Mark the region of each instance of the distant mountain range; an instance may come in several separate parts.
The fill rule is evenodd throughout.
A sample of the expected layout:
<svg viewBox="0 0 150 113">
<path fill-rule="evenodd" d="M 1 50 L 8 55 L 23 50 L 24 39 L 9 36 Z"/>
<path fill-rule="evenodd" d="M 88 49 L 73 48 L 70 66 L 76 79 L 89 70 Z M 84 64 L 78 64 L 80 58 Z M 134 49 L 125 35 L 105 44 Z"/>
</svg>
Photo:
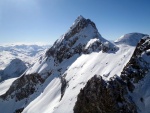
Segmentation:
<svg viewBox="0 0 150 113">
<path fill-rule="evenodd" d="M 27 66 L 31 65 L 32 64 L 36 61 L 36 57 L 37 58 L 45 52 L 48 47 L 51 47 L 47 45 L 43 46 L 37 45 L 28 45 L 22 44 L 16 45 L 12 44 L 14 45 L 8 44 L 10 45 L 0 45 L 0 69 L 4 69 L 11 61 L 12 60 L 16 58 L 18 58 L 25 62 Z"/>
<path fill-rule="evenodd" d="M 26 69 L 25 72 L 16 78 L 6 79 L 0 83 L 0 113 L 150 113 L 150 85 L 149 87 L 150 79 L 150 38 L 148 35 L 140 33 L 129 33 L 122 36 L 117 40 L 113 42 L 111 42 L 101 36 L 96 27 L 95 23 L 90 20 L 83 17 L 84 16 L 79 16 L 67 32 L 63 35 L 48 49 L 41 55 L 38 54 L 38 60 L 31 59 L 35 63 Z M 37 48 L 35 52 L 30 52 L 26 49 L 28 51 L 22 50 L 19 53 L 23 56 L 29 54 L 21 60 L 24 60 L 36 55 L 36 51 L 39 52 Z M 16 55 L 16 48 L 7 53 Z M 15 69 L 19 70 L 17 65 L 13 67 Z M 6 58 L 6 54 L 3 58 Z M 18 67 L 24 67 L 23 65 Z"/>
</svg>

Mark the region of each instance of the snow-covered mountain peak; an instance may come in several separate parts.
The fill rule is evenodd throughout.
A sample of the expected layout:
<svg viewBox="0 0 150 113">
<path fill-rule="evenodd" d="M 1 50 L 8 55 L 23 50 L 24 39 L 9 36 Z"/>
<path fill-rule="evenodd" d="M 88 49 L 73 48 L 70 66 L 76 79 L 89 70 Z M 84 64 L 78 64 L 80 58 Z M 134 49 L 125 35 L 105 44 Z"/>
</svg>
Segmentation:
<svg viewBox="0 0 150 113">
<path fill-rule="evenodd" d="M 71 37 L 77 33 L 78 33 L 82 30 L 90 25 L 95 29 L 97 30 L 95 23 L 90 20 L 91 19 L 86 19 L 82 16 L 80 16 L 82 15 L 78 16 L 76 20 L 75 20 L 73 24 L 70 28 L 65 35 L 65 39 L 66 37 L 67 39 Z"/>
<path fill-rule="evenodd" d="M 76 54 L 80 54 L 85 53 L 85 54 L 90 53 L 96 51 L 98 51 L 96 52 L 103 50 L 101 51 L 106 52 L 110 50 L 116 50 L 116 46 L 102 37 L 99 33 L 94 23 L 89 19 L 85 19 L 84 17 L 80 16 L 75 20 L 75 23 L 71 26 L 69 31 L 62 36 L 61 37 L 61 38 L 57 40 L 51 48 L 46 52 L 46 56 L 50 57 L 50 56 L 54 57 L 55 61 L 62 62 L 63 59 L 68 59 L 74 55 Z"/>
<path fill-rule="evenodd" d="M 122 36 L 114 42 L 117 43 L 122 44 L 126 44 L 132 46 L 136 46 L 139 41 L 145 36 L 149 36 L 148 35 L 140 33 L 129 33 L 127 34 L 126 34 Z"/>
<path fill-rule="evenodd" d="M 84 19 L 85 21 L 85 18 L 81 15 L 79 15 L 75 21 L 74 24 L 75 24 Z"/>
</svg>

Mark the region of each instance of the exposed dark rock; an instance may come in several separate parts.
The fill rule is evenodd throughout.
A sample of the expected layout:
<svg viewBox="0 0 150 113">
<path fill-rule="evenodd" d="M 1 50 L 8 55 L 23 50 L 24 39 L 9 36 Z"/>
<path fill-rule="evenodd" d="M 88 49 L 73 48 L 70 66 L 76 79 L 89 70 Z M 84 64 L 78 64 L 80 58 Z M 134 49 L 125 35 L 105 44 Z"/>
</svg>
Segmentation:
<svg viewBox="0 0 150 113">
<path fill-rule="evenodd" d="M 136 48 L 133 54 L 133 55 L 128 63 L 123 70 L 121 74 L 121 77 L 128 85 L 129 92 L 130 91 L 132 92 L 134 89 L 134 83 L 138 83 L 141 79 L 145 77 L 146 73 L 149 72 L 150 68 L 150 66 L 149 62 L 146 61 L 142 56 L 142 54 L 147 54 L 146 52 L 149 48 L 150 50 L 150 37 L 146 36 L 145 38 L 141 39 L 142 40 L 138 43 Z"/>
<path fill-rule="evenodd" d="M 26 75 L 21 76 L 21 77 L 13 82 L 8 91 L 4 94 L 0 96 L 0 98 L 3 98 L 1 99 L 6 100 L 10 98 L 8 97 L 15 98 L 16 101 L 19 101 L 25 98 L 26 98 L 32 94 L 36 91 L 36 88 L 35 88 L 38 84 L 42 84 L 44 81 L 43 77 L 42 79 L 41 76 L 39 74 L 35 73 L 34 74 Z"/>
<path fill-rule="evenodd" d="M 13 113 L 23 113 L 21 112 L 25 109 L 23 108 L 22 108 L 15 110 L 15 112 Z"/>
<path fill-rule="evenodd" d="M 62 99 L 65 92 L 67 86 L 67 82 L 65 78 L 66 77 L 61 77 L 61 96 L 60 101 Z"/>
<path fill-rule="evenodd" d="M 107 82 L 103 80 L 101 76 L 97 77 L 96 74 L 94 77 L 89 80 L 84 88 L 80 90 L 80 92 L 77 98 L 77 101 L 74 108 L 74 113 L 137 113 L 135 104 L 133 102 L 130 97 L 130 96 L 126 95 L 128 94 L 126 87 L 126 84 L 120 79 L 110 80 L 112 81 Z"/>
<path fill-rule="evenodd" d="M 80 16 L 74 21 L 76 22 L 76 26 L 75 27 L 73 26 L 69 29 L 71 29 L 69 33 L 65 34 L 65 39 L 67 39 L 67 40 L 74 35 L 79 32 L 84 28 L 88 26 L 90 24 L 93 28 L 97 29 L 95 23 L 93 22 L 89 19 L 85 19 L 84 17 Z"/>
<path fill-rule="evenodd" d="M 83 50 L 84 55 L 85 54 L 88 54 L 94 52 L 98 52 L 102 50 L 102 48 L 103 44 L 99 41 L 101 40 L 98 40 L 93 43 L 87 48 Z"/>
</svg>

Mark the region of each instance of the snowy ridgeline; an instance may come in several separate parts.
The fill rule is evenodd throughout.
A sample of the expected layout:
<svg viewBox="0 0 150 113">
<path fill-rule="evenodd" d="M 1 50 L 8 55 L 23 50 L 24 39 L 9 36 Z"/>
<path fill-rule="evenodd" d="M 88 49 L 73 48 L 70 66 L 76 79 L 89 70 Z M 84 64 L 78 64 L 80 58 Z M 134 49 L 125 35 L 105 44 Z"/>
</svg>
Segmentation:
<svg viewBox="0 0 150 113">
<path fill-rule="evenodd" d="M 10 113 L 14 112 L 33 113 L 73 113 L 74 106 L 77 101 L 81 88 L 84 88 L 87 83 L 92 77 L 96 75 L 101 78 L 106 82 L 112 80 L 116 77 L 120 78 L 121 75 L 126 66 L 130 61 L 135 52 L 136 47 L 139 41 L 146 35 L 138 33 L 133 33 L 124 35 L 119 39 L 113 43 L 103 38 L 99 33 L 95 25 L 92 21 L 81 16 L 79 16 L 74 23 L 70 28 L 68 32 L 64 34 L 61 38 L 57 40 L 51 48 L 46 51 L 46 53 L 39 57 L 35 64 L 29 68 L 27 70 L 22 76 L 16 79 L 12 79 L 0 83 L 0 95 L 0 113 L 3 112 Z M 145 84 L 143 85 L 144 89 L 139 84 L 144 82 L 140 81 L 139 83 L 136 83 L 135 89 L 130 95 L 133 99 L 134 103 L 140 108 L 136 110 L 140 113 L 148 113 L 149 108 L 143 106 L 145 105 L 149 107 L 150 103 L 144 100 L 150 97 L 144 93 L 138 94 L 138 91 L 144 91 L 148 90 L 149 95 L 149 87 Z M 149 64 L 149 52 L 149 46 L 143 45 L 142 46 L 148 47 L 145 53 L 140 54 L 146 63 L 141 65 Z M 144 104 L 140 103 L 136 99 L 141 97 L 143 98 Z M 147 79 L 143 78 L 148 83 Z M 148 77 L 149 73 L 145 76 Z M 11 86 L 11 84 L 14 80 L 14 82 Z"/>
</svg>

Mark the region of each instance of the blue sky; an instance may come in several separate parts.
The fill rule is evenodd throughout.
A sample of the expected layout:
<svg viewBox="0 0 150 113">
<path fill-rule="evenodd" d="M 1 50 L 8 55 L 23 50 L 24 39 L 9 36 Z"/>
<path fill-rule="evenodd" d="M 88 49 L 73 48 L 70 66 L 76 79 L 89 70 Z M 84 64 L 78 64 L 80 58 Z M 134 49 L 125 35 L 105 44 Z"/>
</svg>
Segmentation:
<svg viewBox="0 0 150 113">
<path fill-rule="evenodd" d="M 138 32 L 148 34 L 150 34 L 150 0 L 0 0 L 0 43 L 13 43 L 20 42 L 31 43 L 40 42 L 44 43 L 51 44 L 63 34 L 67 31 L 77 17 L 77 16 L 81 15 L 86 18 L 90 18 L 93 22 L 94 21 L 101 35 L 105 38 L 110 40 L 114 40 L 118 38 L 122 35 L 128 33 L 134 32 Z"/>
</svg>

